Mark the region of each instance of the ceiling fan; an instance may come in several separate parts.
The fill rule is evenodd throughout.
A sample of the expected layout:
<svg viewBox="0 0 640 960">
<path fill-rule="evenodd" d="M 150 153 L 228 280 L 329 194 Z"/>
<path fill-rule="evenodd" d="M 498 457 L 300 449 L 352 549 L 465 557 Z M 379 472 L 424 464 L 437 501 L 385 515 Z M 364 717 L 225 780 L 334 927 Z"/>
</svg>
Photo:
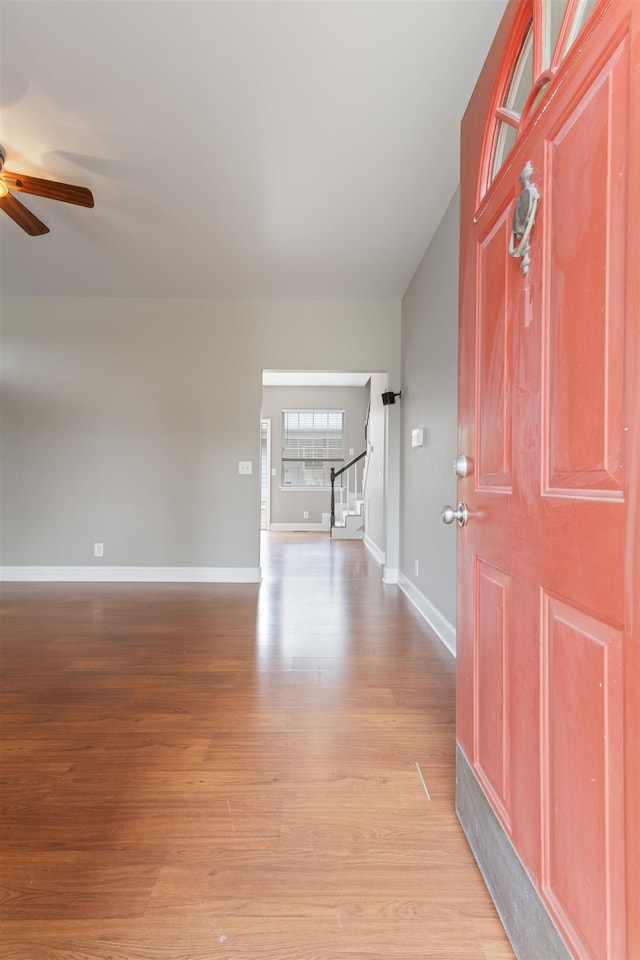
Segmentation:
<svg viewBox="0 0 640 960">
<path fill-rule="evenodd" d="M 94 207 L 94 200 L 91 191 L 87 188 L 10 172 L 4 169 L 6 155 L 4 150 L 0 145 L 0 208 L 20 226 L 29 235 L 36 236 L 48 233 L 50 229 L 12 195 L 13 190 L 86 207 Z"/>
</svg>

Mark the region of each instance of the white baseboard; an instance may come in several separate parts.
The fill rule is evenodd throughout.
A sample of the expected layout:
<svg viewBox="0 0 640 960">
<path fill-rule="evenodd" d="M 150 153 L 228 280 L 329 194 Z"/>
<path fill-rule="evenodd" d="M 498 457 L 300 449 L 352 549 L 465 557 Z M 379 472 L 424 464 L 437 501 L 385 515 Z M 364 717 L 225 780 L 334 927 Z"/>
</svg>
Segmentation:
<svg viewBox="0 0 640 960">
<path fill-rule="evenodd" d="M 455 628 L 434 605 L 401 571 L 397 582 L 400 588 L 414 605 L 450 652 L 456 656 L 456 632 Z"/>
<path fill-rule="evenodd" d="M 382 566 L 384 566 L 386 557 L 384 552 L 365 534 L 363 538 L 363 542 L 376 561 Z"/>
<path fill-rule="evenodd" d="M 384 583 L 389 584 L 398 584 L 399 580 L 399 570 L 394 568 L 390 568 L 385 566 L 383 572 L 382 579 Z"/>
<path fill-rule="evenodd" d="M 197 583 L 201 582 L 240 583 L 254 583 L 261 581 L 261 567 L 250 568 L 232 567 L 162 567 L 66 566 L 0 566 L 0 580 L 18 582 L 140 582 Z"/>
<path fill-rule="evenodd" d="M 271 523 L 270 527 L 270 531 L 298 532 L 318 532 L 329 531 L 330 527 L 329 522 L 325 523 L 303 523 Z"/>
</svg>

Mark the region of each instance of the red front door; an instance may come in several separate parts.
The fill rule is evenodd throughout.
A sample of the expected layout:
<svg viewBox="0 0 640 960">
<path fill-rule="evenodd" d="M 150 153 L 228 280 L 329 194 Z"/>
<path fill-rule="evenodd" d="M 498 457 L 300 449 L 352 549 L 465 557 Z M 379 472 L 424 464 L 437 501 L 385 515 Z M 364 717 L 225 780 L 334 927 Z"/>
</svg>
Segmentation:
<svg viewBox="0 0 640 960">
<path fill-rule="evenodd" d="M 532 109 L 502 167 L 488 186 L 491 118 L 498 81 L 519 43 L 526 0 L 510 4 L 463 124 L 461 190 L 461 268 L 459 452 L 471 459 L 471 473 L 459 481 L 458 496 L 469 508 L 469 523 L 458 531 L 458 743 L 573 956 L 619 960 L 640 957 L 640 386 L 640 1 L 598 2 L 574 43 L 552 72 L 542 100 Z M 530 238 L 528 273 L 510 253 L 513 208 L 522 188 L 518 178 L 528 162 L 540 199 Z"/>
</svg>

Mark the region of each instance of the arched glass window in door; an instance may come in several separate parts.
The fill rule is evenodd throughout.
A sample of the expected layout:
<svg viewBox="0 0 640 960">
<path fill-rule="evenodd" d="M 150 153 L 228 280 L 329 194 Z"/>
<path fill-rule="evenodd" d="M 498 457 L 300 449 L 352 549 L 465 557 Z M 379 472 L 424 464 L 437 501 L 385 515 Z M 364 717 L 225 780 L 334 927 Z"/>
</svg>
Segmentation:
<svg viewBox="0 0 640 960">
<path fill-rule="evenodd" d="M 502 83 L 492 121 L 490 164 L 485 179 L 485 187 L 494 178 L 504 163 L 510 151 L 552 82 L 561 64 L 599 0 L 526 0 L 516 26 L 520 28 L 521 43 L 515 55 L 513 68 Z"/>
</svg>

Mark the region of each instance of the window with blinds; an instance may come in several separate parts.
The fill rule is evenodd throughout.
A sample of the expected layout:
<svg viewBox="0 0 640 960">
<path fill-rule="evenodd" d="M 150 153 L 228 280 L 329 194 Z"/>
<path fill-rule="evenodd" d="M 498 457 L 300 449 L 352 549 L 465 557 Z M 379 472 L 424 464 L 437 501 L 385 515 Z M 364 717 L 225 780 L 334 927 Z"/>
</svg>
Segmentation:
<svg viewBox="0 0 640 960">
<path fill-rule="evenodd" d="M 344 461 L 343 437 L 344 431 L 344 410 L 306 410 L 295 409 L 282 411 L 282 487 L 330 487 L 330 470 Z"/>
</svg>

